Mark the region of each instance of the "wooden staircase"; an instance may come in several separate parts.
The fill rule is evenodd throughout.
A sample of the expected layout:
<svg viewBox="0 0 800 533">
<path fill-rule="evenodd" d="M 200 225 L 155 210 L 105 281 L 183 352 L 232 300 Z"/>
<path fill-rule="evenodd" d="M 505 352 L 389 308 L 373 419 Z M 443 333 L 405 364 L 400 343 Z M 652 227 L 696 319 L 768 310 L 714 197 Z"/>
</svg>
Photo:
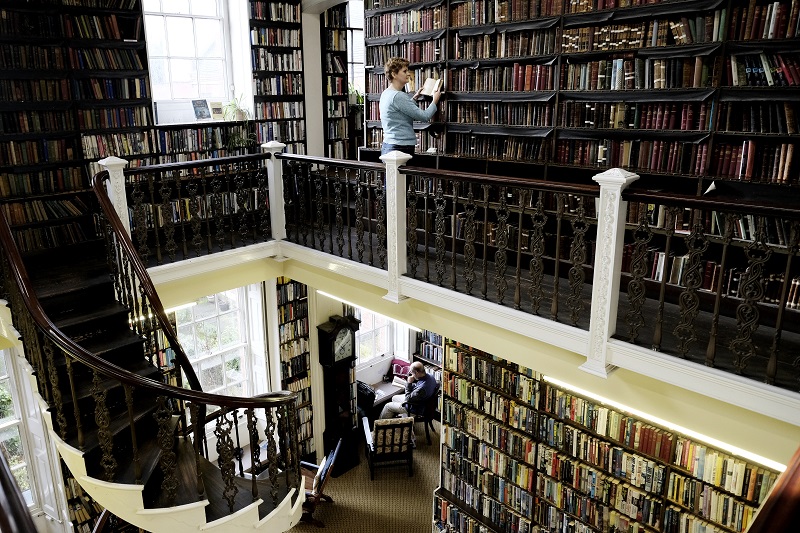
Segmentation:
<svg viewBox="0 0 800 533">
<path fill-rule="evenodd" d="M 22 261 L 4 219 L 0 221 L 0 237 L 6 253 L 3 262 L 4 288 L 42 399 L 47 406 L 46 421 L 68 468 L 86 492 L 113 514 L 152 533 L 210 530 L 231 531 L 259 529 L 284 532 L 300 520 L 304 498 L 297 445 L 285 436 L 296 434 L 295 394 L 280 392 L 256 398 L 234 398 L 203 393 L 186 356 L 177 342 L 143 266 L 124 254 L 124 238 L 111 234 L 74 245 L 28 254 Z M 246 420 L 250 449 L 259 454 L 265 441 L 268 457 L 251 456 L 251 462 L 275 473 L 262 479 L 245 478 L 243 471 L 236 472 L 234 439 L 238 420 Z M 159 344 L 156 329 L 166 337 L 191 388 L 172 387 L 158 363 Z M 218 459 L 209 461 L 207 434 L 215 435 Z"/>
</svg>

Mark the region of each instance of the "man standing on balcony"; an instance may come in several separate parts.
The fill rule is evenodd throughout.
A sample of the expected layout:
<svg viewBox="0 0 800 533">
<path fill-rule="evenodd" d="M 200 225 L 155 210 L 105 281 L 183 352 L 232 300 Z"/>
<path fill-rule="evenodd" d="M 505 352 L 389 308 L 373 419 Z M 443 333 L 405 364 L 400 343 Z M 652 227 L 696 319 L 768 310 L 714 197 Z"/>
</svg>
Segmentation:
<svg viewBox="0 0 800 533">
<path fill-rule="evenodd" d="M 381 149 L 381 156 L 395 150 L 413 155 L 415 150 L 416 136 L 413 127 L 413 120 L 429 122 L 438 110 L 437 105 L 441 95 L 440 87 L 432 95 L 433 101 L 425 110 L 421 110 L 415 102 L 420 95 L 422 88 L 418 89 L 412 97 L 405 91 L 405 87 L 409 80 L 409 61 L 404 58 L 392 57 L 387 62 L 384 69 L 389 85 L 381 94 L 379 106 L 384 139 Z"/>
</svg>

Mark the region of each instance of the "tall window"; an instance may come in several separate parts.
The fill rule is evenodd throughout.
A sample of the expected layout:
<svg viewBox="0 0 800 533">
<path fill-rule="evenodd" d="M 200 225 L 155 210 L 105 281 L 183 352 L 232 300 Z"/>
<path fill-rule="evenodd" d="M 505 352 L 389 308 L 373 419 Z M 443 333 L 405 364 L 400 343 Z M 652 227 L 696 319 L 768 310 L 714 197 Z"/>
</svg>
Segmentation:
<svg viewBox="0 0 800 533">
<path fill-rule="evenodd" d="M 178 340 L 188 356 L 205 392 L 237 396 L 252 396 L 252 389 L 249 347 L 245 313 L 246 305 L 245 287 L 199 298 L 193 305 L 176 311 L 176 317 Z"/>
<path fill-rule="evenodd" d="M 224 101 L 229 99 L 229 77 L 227 56 L 229 47 L 225 19 L 225 0 L 143 0 L 152 94 L 153 101 L 202 99 Z"/>
<path fill-rule="evenodd" d="M 33 505 L 33 499 L 30 475 L 21 433 L 21 421 L 18 410 L 14 400 L 14 388 L 6 358 L 8 351 L 0 351 L 0 453 L 3 453 L 8 464 L 28 505 Z"/>
<path fill-rule="evenodd" d="M 408 348 L 409 326 L 365 309 L 345 304 L 342 311 L 345 316 L 352 316 L 360 320 L 360 326 L 356 334 L 356 347 L 357 367 L 367 366 L 383 356 L 408 355 Z"/>
<path fill-rule="evenodd" d="M 365 91 L 364 50 L 364 34 L 363 30 L 364 20 L 364 4 L 362 0 L 350 0 L 348 3 L 348 27 L 347 31 L 348 43 L 347 47 L 348 51 L 348 75 L 352 84 L 362 95 Z"/>
</svg>

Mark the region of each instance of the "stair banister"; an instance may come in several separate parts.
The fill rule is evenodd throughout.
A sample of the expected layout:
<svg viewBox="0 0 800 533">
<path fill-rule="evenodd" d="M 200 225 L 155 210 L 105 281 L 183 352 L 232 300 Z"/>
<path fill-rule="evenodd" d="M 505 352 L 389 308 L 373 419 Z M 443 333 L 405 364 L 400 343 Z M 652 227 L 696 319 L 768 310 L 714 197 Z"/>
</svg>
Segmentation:
<svg viewBox="0 0 800 533">
<path fill-rule="evenodd" d="M 7 533 L 31 533 L 36 531 L 30 513 L 8 464 L 4 453 L 0 453 L 0 531 Z"/>
</svg>

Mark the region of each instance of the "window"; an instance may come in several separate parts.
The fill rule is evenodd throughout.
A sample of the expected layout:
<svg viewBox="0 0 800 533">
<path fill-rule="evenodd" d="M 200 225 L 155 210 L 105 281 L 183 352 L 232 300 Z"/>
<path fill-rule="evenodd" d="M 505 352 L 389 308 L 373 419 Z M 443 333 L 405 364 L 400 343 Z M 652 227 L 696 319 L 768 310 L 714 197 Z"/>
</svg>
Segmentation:
<svg viewBox="0 0 800 533">
<path fill-rule="evenodd" d="M 29 506 L 33 504 L 33 495 L 29 470 L 21 430 L 21 421 L 15 399 L 15 393 L 13 381 L 8 370 L 7 351 L 1 351 L 0 356 L 0 453 L 3 453 L 10 468 L 26 501 Z"/>
<path fill-rule="evenodd" d="M 230 73 L 228 67 L 229 43 L 224 0 L 143 0 L 152 96 L 154 101 L 179 101 L 188 102 L 194 99 L 203 99 L 220 102 L 229 100 Z"/>
<path fill-rule="evenodd" d="M 347 45 L 348 55 L 348 76 L 353 86 L 358 92 L 363 94 L 365 90 L 364 47 L 363 27 L 364 23 L 364 3 L 360 0 L 350 0 L 348 4 L 348 26 L 347 35 L 348 41 Z"/>
<path fill-rule="evenodd" d="M 356 346 L 357 368 L 363 368 L 371 364 L 381 357 L 399 355 L 406 358 L 408 351 L 409 325 L 395 321 L 377 313 L 345 303 L 343 309 L 343 316 L 352 316 L 360 320 L 360 326 L 356 334 Z"/>
<path fill-rule="evenodd" d="M 245 316 L 246 305 L 245 288 L 239 288 L 200 298 L 193 305 L 176 310 L 176 319 L 178 339 L 190 360 L 204 391 L 214 393 L 236 396 L 251 396 L 253 388 L 249 345 Z"/>
</svg>

